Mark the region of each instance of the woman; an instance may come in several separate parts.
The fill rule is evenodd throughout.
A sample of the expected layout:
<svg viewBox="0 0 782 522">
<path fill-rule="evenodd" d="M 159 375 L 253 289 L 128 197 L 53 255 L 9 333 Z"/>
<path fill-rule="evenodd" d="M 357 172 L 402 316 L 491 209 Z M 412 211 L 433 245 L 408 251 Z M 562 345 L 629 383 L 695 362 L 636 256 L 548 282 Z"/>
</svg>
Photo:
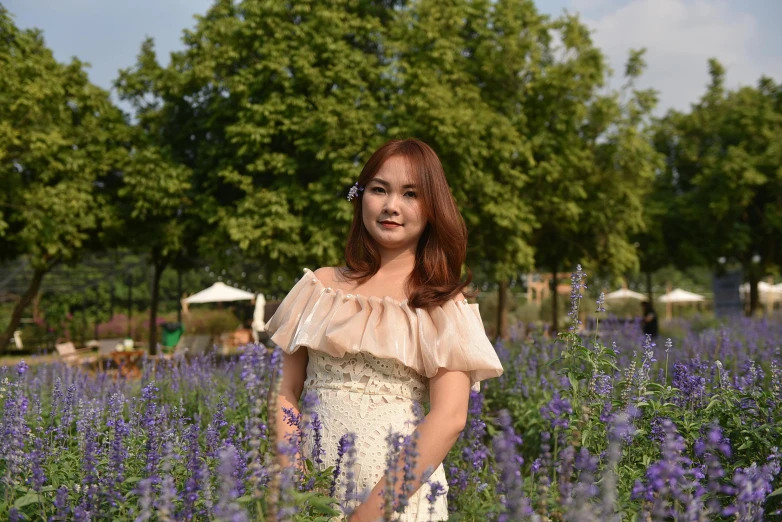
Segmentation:
<svg viewBox="0 0 782 522">
<path fill-rule="evenodd" d="M 451 194 L 439 158 L 427 144 L 415 139 L 389 141 L 371 156 L 347 198 L 354 201 L 354 217 L 345 248 L 345 267 L 327 267 L 305 272 L 266 325 L 272 340 L 283 349 L 283 369 L 275 414 L 278 442 L 293 429 L 285 424 L 282 408 L 292 408 L 298 413 L 298 403 L 304 391 L 314 391 L 319 402 L 313 409 L 323 427 L 323 469 L 336 463 L 338 441 L 345 433 L 356 433 L 357 462 L 354 471 L 359 491 L 371 491 L 363 500 L 350 500 L 346 506 L 351 522 L 375 521 L 383 516 L 388 430 L 408 435 L 417 432 L 413 488 L 404 494 L 408 501 L 400 521 L 429 520 L 428 496 L 435 481 L 448 490 L 442 462 L 465 426 L 470 389 L 478 389 L 481 380 L 502 375 L 502 365 L 485 333 L 477 304 L 469 304 L 462 292 L 472 279 L 460 280 L 467 244 L 466 226 Z M 443 494 L 435 499 L 433 520 L 448 520 L 447 497 Z M 395 497 L 402 493 L 402 471 L 397 472 Z M 431 411 L 423 418 L 421 404 L 428 401 Z M 305 452 L 313 451 L 312 437 L 306 437 Z"/>
</svg>

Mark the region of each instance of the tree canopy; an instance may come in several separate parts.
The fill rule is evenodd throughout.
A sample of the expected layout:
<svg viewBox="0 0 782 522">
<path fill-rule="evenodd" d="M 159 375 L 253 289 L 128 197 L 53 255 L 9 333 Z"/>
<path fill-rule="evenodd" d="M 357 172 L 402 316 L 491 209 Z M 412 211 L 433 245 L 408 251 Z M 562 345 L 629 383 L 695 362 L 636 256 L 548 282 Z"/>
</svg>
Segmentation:
<svg viewBox="0 0 782 522">
<path fill-rule="evenodd" d="M 82 62 L 75 58 L 68 64 L 57 63 L 38 30 L 18 30 L 6 9 L 0 6 L 0 94 L 0 247 L 0 260 L 25 256 L 34 270 L 29 287 L 17 305 L 8 328 L 0 336 L 0 352 L 4 349 L 25 308 L 37 294 L 42 278 L 59 263 L 75 263 L 87 249 L 99 249 L 109 233 L 119 225 L 110 194 L 118 181 L 118 172 L 125 159 L 129 129 L 121 111 L 111 103 L 107 92 L 89 82 Z"/>
<path fill-rule="evenodd" d="M 666 167 L 662 175 L 661 190 L 670 195 L 669 209 L 676 222 L 666 228 L 681 239 L 672 249 L 680 264 L 703 264 L 716 267 L 719 258 L 732 259 L 741 264 L 750 283 L 750 311 L 754 311 L 758 304 L 757 282 L 764 273 L 778 272 L 782 261 L 780 257 L 780 239 L 782 233 L 782 85 L 775 84 L 770 78 L 762 77 L 756 87 L 748 86 L 729 92 L 724 85 L 725 69 L 716 59 L 709 62 L 711 81 L 706 92 L 688 114 L 672 110 L 661 120 L 655 140 L 658 148 L 666 156 Z"/>
<path fill-rule="evenodd" d="M 58 263 L 76 263 L 83 252 L 127 246 L 153 266 L 149 314 L 154 325 L 161 273 L 197 255 L 209 257 L 215 266 L 235 264 L 235 253 L 260 264 L 270 294 L 284 292 L 303 267 L 340 264 L 353 209 L 344 197 L 370 154 L 387 139 L 415 136 L 431 144 L 440 157 L 469 232 L 468 264 L 500 286 L 498 332 L 507 335 L 504 291 L 517 274 L 535 269 L 558 273 L 582 263 L 595 273 L 618 275 L 642 269 L 649 272 L 670 262 L 681 266 L 709 264 L 724 255 L 744 265 L 756 306 L 758 277 L 780 270 L 782 222 L 780 123 L 782 118 L 780 86 L 763 77 L 756 86 L 726 91 L 723 68 L 711 61 L 712 85 L 689 113 L 671 111 L 658 121 L 651 117 L 657 93 L 634 86 L 644 67 L 644 50 L 630 51 L 621 88 L 605 89 L 611 72 L 584 23 L 570 13 L 554 18 L 541 14 L 530 0 L 355 0 L 279 2 L 267 0 L 218 0 L 183 35 L 184 48 L 161 65 L 152 40 L 143 41 L 136 63 L 120 71 L 114 87 L 135 112 L 124 116 L 105 91 L 89 83 L 83 62 L 57 63 L 39 31 L 18 29 L 5 9 L 0 8 L 0 65 L 0 260 L 28 257 L 36 271 L 0 342 L 1 351 L 47 272 Z"/>
</svg>

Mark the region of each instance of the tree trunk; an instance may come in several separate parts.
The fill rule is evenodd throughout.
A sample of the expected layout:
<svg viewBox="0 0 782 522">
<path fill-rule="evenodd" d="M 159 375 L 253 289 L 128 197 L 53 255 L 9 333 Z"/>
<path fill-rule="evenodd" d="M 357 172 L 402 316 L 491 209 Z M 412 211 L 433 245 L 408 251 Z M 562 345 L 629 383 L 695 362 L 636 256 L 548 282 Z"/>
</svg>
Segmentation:
<svg viewBox="0 0 782 522">
<path fill-rule="evenodd" d="M 153 264 L 153 273 L 151 293 L 150 312 L 149 347 L 149 355 L 157 355 L 157 327 L 156 323 L 157 317 L 157 310 L 159 299 L 159 284 L 161 276 L 166 267 L 167 263 L 158 259 L 154 259 Z"/>
<path fill-rule="evenodd" d="M 748 269 L 748 275 L 750 290 L 750 304 L 747 316 L 749 317 L 753 316 L 759 305 L 759 297 L 758 284 L 760 279 L 759 274 L 759 268 L 757 264 L 751 262 Z"/>
<path fill-rule="evenodd" d="M 653 303 L 652 280 L 652 275 L 651 271 L 647 271 L 646 274 L 646 279 L 647 293 L 648 299 L 650 304 Z"/>
<path fill-rule="evenodd" d="M 557 288 L 558 284 L 557 277 L 558 265 L 556 262 L 552 267 L 552 279 L 551 283 L 552 291 L 552 336 L 556 336 L 558 332 L 558 297 Z"/>
<path fill-rule="evenodd" d="M 82 322 L 82 326 L 80 334 L 80 345 L 85 346 L 86 342 L 86 338 L 88 333 L 87 314 L 87 305 L 86 301 L 87 287 L 81 292 L 82 300 L 81 312 Z"/>
<path fill-rule="evenodd" d="M 181 326 L 182 320 L 182 305 L 181 301 L 182 297 L 182 269 L 178 267 L 177 272 L 177 321 Z"/>
<path fill-rule="evenodd" d="M 508 315 L 508 282 L 504 280 L 499 282 L 498 287 L 497 327 L 497 338 L 501 338 L 505 341 L 509 340 Z"/>
<path fill-rule="evenodd" d="M 127 280 L 128 294 L 127 307 L 128 311 L 127 332 L 127 338 L 132 338 L 132 296 L 133 282 L 133 278 L 132 274 L 128 274 Z"/>
<path fill-rule="evenodd" d="M 25 309 L 31 304 L 38 293 L 44 276 L 52 268 L 44 269 L 40 269 L 36 268 L 27 290 L 22 296 L 14 308 L 11 316 L 11 320 L 5 332 L 0 335 L 0 355 L 5 353 L 10 340 L 19 324 Z"/>
<path fill-rule="evenodd" d="M 41 297 L 40 293 L 36 293 L 33 299 L 32 305 L 33 307 L 32 314 L 33 312 L 33 320 L 43 322 L 43 318 L 41 313 L 40 306 Z"/>
</svg>

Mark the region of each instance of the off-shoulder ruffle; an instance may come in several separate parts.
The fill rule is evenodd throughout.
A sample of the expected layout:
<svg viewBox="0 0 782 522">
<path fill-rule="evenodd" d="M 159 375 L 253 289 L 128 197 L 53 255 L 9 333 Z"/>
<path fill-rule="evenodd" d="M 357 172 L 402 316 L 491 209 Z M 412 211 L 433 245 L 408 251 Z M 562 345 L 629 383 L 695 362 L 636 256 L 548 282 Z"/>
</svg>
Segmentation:
<svg viewBox="0 0 782 522">
<path fill-rule="evenodd" d="M 486 335 L 477 304 L 451 300 L 440 306 L 423 309 L 409 308 L 407 301 L 399 301 L 389 297 L 368 296 L 346 293 L 342 290 L 326 287 L 310 270 L 305 268 L 303 277 L 295 284 L 265 326 L 270 338 L 286 352 L 292 354 L 303 346 L 340 358 L 352 353 L 366 352 L 379 358 L 394 359 L 429 378 L 435 376 L 440 368 L 470 372 L 471 387 L 477 390 L 479 381 L 502 375 L 503 369 L 492 344 Z"/>
</svg>

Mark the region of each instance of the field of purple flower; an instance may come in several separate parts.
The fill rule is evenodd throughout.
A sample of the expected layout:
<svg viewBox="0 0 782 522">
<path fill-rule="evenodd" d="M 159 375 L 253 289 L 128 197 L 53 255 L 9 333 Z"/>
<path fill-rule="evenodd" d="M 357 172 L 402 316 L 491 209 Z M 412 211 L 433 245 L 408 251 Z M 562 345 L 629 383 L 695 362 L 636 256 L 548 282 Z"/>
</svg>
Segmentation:
<svg viewBox="0 0 782 522">
<path fill-rule="evenodd" d="M 782 430 L 782 322 L 736 319 L 717 328 L 693 329 L 659 346 L 637 334 L 633 325 L 620 327 L 601 319 L 597 333 L 576 335 L 576 325 L 555 340 L 534 335 L 495 346 L 506 370 L 501 378 L 483 382 L 481 392 L 471 395 L 468 425 L 445 462 L 451 520 L 545 521 L 704 520 L 774 520 L 781 505 L 779 437 Z M 104 374 L 90 375 L 62 365 L 22 364 L 0 370 L 1 437 L 0 442 L 0 520 L 339 520 L 336 505 L 357 494 L 350 469 L 356 457 L 351 433 L 341 438 L 338 468 L 322 469 L 317 417 L 288 418 L 303 429 L 284 451 L 298 456 L 300 465 L 280 472 L 274 469 L 265 402 L 282 354 L 249 344 L 239 359 L 219 363 L 213 356 L 146 364 L 141 381 L 114 380 Z M 574 275 L 571 317 L 576 319 L 584 302 L 579 271 Z M 300 455 L 306 436 L 314 437 L 314 454 Z M 408 442 L 389 437 L 390 456 Z M 405 506 L 401 499 L 387 499 L 390 511 Z"/>
</svg>

